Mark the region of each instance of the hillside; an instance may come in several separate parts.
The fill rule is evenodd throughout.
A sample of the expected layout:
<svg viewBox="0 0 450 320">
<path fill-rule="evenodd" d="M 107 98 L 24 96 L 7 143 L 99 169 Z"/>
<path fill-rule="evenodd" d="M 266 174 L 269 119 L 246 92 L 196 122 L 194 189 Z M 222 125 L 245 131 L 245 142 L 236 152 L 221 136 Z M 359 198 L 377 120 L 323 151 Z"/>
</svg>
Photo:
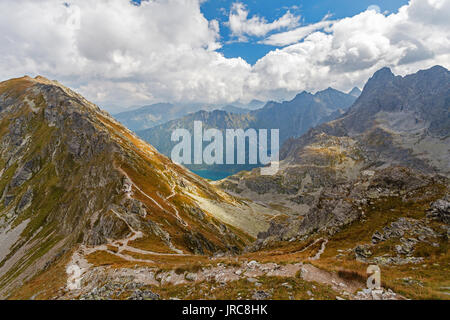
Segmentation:
<svg viewBox="0 0 450 320">
<path fill-rule="evenodd" d="M 258 169 L 248 172 L 243 172 L 217 183 L 230 193 L 279 208 L 285 213 L 285 220 L 273 223 L 268 231 L 260 234 L 258 241 L 248 249 L 258 255 L 265 251 L 278 250 L 292 252 L 311 247 L 320 253 L 315 266 L 337 272 L 343 268 L 354 273 L 352 277 L 362 274 L 369 263 L 382 266 L 386 283 L 392 288 L 412 297 L 444 297 L 449 280 L 445 275 L 450 268 L 448 251 L 450 204 L 449 200 L 450 146 L 449 138 L 450 72 L 438 66 L 405 77 L 395 76 L 386 68 L 379 71 L 368 81 L 360 97 L 342 118 L 315 127 L 299 138 L 288 140 L 282 148 L 280 170 L 275 176 L 261 176 Z"/>
<path fill-rule="evenodd" d="M 258 233 L 269 225 L 265 220 L 271 214 L 266 208 L 230 197 L 183 168 L 174 164 L 94 105 L 76 93 L 54 81 L 40 77 L 34 78 L 24 77 L 0 83 L 0 139 L 1 143 L 0 166 L 0 237 L 1 241 L 0 262 L 0 296 L 5 298 L 25 283 L 64 260 L 68 265 L 68 273 L 81 274 L 97 259 L 106 260 L 112 258 L 125 262 L 154 264 L 163 259 L 186 259 L 190 256 L 240 252 Z M 55 280 L 52 289 L 58 288 L 59 282 Z M 65 271 L 57 277 L 66 279 Z"/>
</svg>

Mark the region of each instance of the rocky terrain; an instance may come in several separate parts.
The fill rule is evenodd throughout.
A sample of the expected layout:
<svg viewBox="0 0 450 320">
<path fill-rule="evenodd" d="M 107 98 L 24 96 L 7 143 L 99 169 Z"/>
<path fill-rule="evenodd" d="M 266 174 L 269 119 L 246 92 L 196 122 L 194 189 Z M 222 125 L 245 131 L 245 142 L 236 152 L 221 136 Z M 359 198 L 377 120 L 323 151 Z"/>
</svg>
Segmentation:
<svg viewBox="0 0 450 320">
<path fill-rule="evenodd" d="M 438 174 L 448 177 L 450 168 L 449 130 L 450 126 L 449 104 L 450 94 L 449 72 L 440 66 L 405 77 L 394 76 L 389 69 L 381 69 L 367 83 L 362 94 L 348 112 L 338 119 L 315 127 L 299 138 L 287 140 L 281 148 L 280 157 L 280 170 L 277 175 L 265 177 L 259 175 L 259 169 L 234 175 L 222 182 L 222 186 L 236 194 L 259 201 L 268 202 L 282 206 L 290 213 L 304 215 L 314 206 L 318 204 L 317 200 L 325 193 L 337 194 L 342 193 L 348 194 L 354 187 L 386 169 L 397 167 L 410 168 L 410 173 L 404 174 L 412 179 L 419 174 L 432 175 Z"/>
<path fill-rule="evenodd" d="M 258 169 L 237 174 L 218 183 L 229 192 L 282 211 L 283 215 L 273 221 L 269 230 L 258 235 L 258 240 L 248 249 L 255 252 L 279 246 L 283 243 L 309 241 L 320 236 L 321 242 L 340 247 L 339 259 L 353 254 L 352 259 L 363 263 L 393 266 L 424 264 L 431 257 L 444 261 L 444 271 L 449 269 L 448 250 L 448 206 L 450 158 L 449 130 L 450 126 L 450 72 L 444 68 L 438 66 L 406 77 L 395 76 L 386 68 L 379 71 L 368 81 L 361 95 L 352 107 L 339 119 L 317 126 L 298 139 L 290 139 L 282 146 L 280 170 L 275 176 L 261 176 Z M 359 239 L 350 234 L 362 232 Z M 350 241 L 353 247 L 345 249 Z M 343 238 L 343 234 L 349 235 L 348 239 Z M 343 265 L 336 261 L 330 264 Z M 443 282 L 448 283 L 448 276 Z"/>
<path fill-rule="evenodd" d="M 7 297 L 16 289 L 66 256 L 73 256 L 67 268 L 69 274 L 81 274 L 88 264 L 84 262 L 92 255 L 110 254 L 125 261 L 154 263 L 146 255 L 183 259 L 187 255 L 208 255 L 227 252 L 238 253 L 262 230 L 268 227 L 266 220 L 272 213 L 262 206 L 235 199 L 217 189 L 181 167 L 175 165 L 108 115 L 76 93 L 54 81 L 40 77 L 34 78 L 25 77 L 0 83 L 0 240 L 0 297 Z M 146 258 L 135 258 L 133 254 L 142 255 Z"/>
<path fill-rule="evenodd" d="M 287 140 L 282 149 L 279 174 L 272 176 L 260 176 L 259 169 L 240 173 L 212 185 L 172 162 L 119 123 L 77 94 L 54 81 L 25 77 L 0 83 L 0 201 L 0 297 L 12 299 L 320 299 L 450 299 L 449 215 L 450 203 L 448 151 L 449 72 L 440 66 L 405 77 L 394 76 L 388 69 L 381 70 L 372 77 L 352 107 L 339 119 L 315 127 L 299 138 Z M 367 289 L 368 266 L 376 264 L 381 270 L 381 288 Z"/>
</svg>

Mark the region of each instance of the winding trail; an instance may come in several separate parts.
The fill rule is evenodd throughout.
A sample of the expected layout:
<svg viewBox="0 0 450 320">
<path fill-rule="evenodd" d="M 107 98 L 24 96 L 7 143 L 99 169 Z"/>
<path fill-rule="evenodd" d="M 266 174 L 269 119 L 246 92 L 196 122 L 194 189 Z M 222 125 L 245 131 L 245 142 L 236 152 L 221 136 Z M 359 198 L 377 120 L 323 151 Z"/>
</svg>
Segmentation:
<svg viewBox="0 0 450 320">
<path fill-rule="evenodd" d="M 112 209 L 110 210 L 120 219 L 125 222 L 128 227 L 132 232 L 131 236 L 127 238 L 110 242 L 109 245 L 113 245 L 118 247 L 118 253 L 120 254 L 124 251 L 126 251 L 146 255 L 169 256 L 189 256 L 189 254 L 184 254 L 181 250 L 174 248 L 170 248 L 178 253 L 160 253 L 136 248 L 129 246 L 129 242 L 143 237 L 143 233 L 141 231 L 137 231 L 118 213 Z M 154 261 L 148 260 L 141 260 L 147 262 L 152 262 Z"/>
<path fill-rule="evenodd" d="M 66 287 L 70 290 L 77 290 L 81 288 L 81 282 L 85 273 L 91 265 L 86 261 L 85 256 L 95 252 L 102 251 L 107 252 L 129 262 L 154 263 L 154 261 L 150 259 L 141 259 L 135 258 L 125 253 L 126 252 L 130 252 L 144 255 L 165 256 L 190 256 L 190 254 L 185 254 L 180 250 L 176 248 L 170 242 L 169 247 L 177 253 L 160 253 L 136 248 L 129 246 L 129 242 L 143 237 L 143 233 L 134 229 L 117 211 L 111 209 L 112 212 L 120 219 L 124 222 L 131 231 L 131 235 L 124 239 L 111 241 L 109 240 L 107 244 L 90 247 L 83 245 L 73 254 L 71 261 L 66 268 L 66 272 L 68 276 Z M 118 248 L 116 252 L 112 250 L 107 246 L 110 245 Z"/>
<path fill-rule="evenodd" d="M 324 239 L 321 245 L 321 247 L 318 252 L 317 252 L 315 256 L 311 257 L 310 260 L 318 260 L 325 250 L 326 246 L 327 242 L 328 244 L 328 239 Z"/>
</svg>

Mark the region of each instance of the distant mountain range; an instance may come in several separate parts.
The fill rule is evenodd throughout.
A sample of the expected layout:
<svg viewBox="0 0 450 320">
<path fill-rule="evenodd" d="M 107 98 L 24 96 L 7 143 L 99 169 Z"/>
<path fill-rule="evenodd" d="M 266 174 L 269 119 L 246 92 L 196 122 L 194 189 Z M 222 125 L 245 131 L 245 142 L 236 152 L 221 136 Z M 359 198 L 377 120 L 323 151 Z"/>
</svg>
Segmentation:
<svg viewBox="0 0 450 320">
<path fill-rule="evenodd" d="M 171 133 L 178 128 L 188 129 L 192 134 L 194 121 L 202 121 L 204 129 L 215 128 L 221 130 L 225 133 L 225 129 L 280 129 L 280 145 L 288 138 L 299 136 L 315 125 L 334 119 L 342 115 L 354 102 L 357 98 L 352 95 L 330 88 L 314 94 L 303 92 L 297 95 L 293 100 L 280 103 L 271 101 L 266 104 L 263 108 L 251 111 L 229 106 L 224 109 L 228 110 L 201 111 L 187 115 L 179 119 L 173 120 L 146 130 L 136 132 L 140 137 L 154 146 L 162 153 L 169 156 L 176 143 L 171 141 Z M 245 169 L 249 169 L 249 166 L 220 165 L 208 166 L 193 166 L 187 166 L 195 170 L 208 168 L 212 170 L 236 172 Z"/>
<path fill-rule="evenodd" d="M 144 130 L 169 121 L 175 119 L 182 117 L 191 112 L 197 111 L 203 107 L 196 105 L 183 105 L 179 104 L 177 105 L 169 103 L 159 103 L 141 107 L 130 111 L 120 112 L 113 117 L 123 124 L 129 129 L 133 131 Z"/>
<path fill-rule="evenodd" d="M 253 100 L 246 104 L 238 102 L 224 106 L 209 105 L 197 103 L 185 104 L 160 103 L 134 108 L 131 110 L 118 113 L 114 115 L 114 118 L 123 124 L 129 129 L 136 132 L 137 131 L 148 129 L 175 119 L 181 118 L 191 113 L 197 112 L 202 110 L 207 111 L 211 111 L 217 109 L 221 109 L 233 113 L 245 113 L 251 110 L 259 109 L 264 106 L 264 102 L 257 100 Z"/>
</svg>

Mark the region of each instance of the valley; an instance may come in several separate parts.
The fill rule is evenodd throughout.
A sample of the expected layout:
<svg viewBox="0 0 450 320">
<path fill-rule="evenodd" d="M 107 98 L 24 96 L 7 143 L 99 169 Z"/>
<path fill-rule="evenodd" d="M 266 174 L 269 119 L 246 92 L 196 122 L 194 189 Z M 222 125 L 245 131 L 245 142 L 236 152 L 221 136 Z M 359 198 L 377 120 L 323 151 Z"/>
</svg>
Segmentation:
<svg viewBox="0 0 450 320">
<path fill-rule="evenodd" d="M 137 300 L 178 299 L 302 299 L 370 299 L 449 299 L 450 273 L 449 239 L 450 233 L 449 163 L 450 155 L 449 132 L 450 71 L 438 66 L 407 76 L 396 76 L 387 68 L 379 70 L 368 81 L 359 98 L 329 89 L 315 94 L 301 93 L 292 101 L 281 104 L 272 103 L 249 113 L 234 114 L 224 111 L 202 112 L 169 122 L 158 128 L 161 142 L 170 130 L 200 117 L 211 126 L 221 128 L 255 125 L 263 112 L 279 116 L 279 122 L 272 121 L 271 127 L 279 126 L 294 109 L 297 114 L 287 132 L 283 133 L 279 172 L 271 176 L 261 175 L 260 168 L 242 171 L 217 181 L 208 181 L 172 161 L 98 107 L 58 82 L 41 77 L 24 77 L 0 82 L 0 297 L 6 299 L 128 299 Z M 380 266 L 382 289 L 367 289 L 368 265 Z M 312 110 L 318 111 L 309 121 L 304 117 Z M 332 119 L 325 119 L 340 109 Z"/>
</svg>

